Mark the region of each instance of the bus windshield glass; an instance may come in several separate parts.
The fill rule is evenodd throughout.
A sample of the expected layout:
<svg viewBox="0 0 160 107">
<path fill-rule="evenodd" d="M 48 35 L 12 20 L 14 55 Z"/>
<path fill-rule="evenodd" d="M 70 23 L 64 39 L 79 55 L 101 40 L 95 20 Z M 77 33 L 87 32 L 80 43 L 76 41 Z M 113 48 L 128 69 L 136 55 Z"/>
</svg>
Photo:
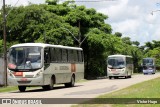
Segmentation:
<svg viewBox="0 0 160 107">
<path fill-rule="evenodd" d="M 120 57 L 110 57 L 112 58 L 108 58 L 108 67 L 113 69 L 117 69 L 120 68 L 118 69 L 123 68 L 125 67 L 125 59 Z"/>
<path fill-rule="evenodd" d="M 33 69 L 37 69 L 41 68 L 42 64 L 41 55 L 41 49 L 43 48 L 39 47 L 35 47 L 31 46 L 33 47 L 14 47 L 9 50 L 8 63 L 8 67 L 9 69 L 22 70 L 29 69 L 27 70 Z"/>
<path fill-rule="evenodd" d="M 143 59 L 143 65 L 150 66 L 154 65 L 153 64 L 153 59 Z"/>
</svg>

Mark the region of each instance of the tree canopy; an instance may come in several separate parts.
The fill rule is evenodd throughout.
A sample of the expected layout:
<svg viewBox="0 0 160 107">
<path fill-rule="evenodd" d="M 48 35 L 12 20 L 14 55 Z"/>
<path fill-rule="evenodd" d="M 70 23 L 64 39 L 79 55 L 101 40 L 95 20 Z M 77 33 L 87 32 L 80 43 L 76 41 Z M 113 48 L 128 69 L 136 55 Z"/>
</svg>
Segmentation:
<svg viewBox="0 0 160 107">
<path fill-rule="evenodd" d="M 133 57 L 135 68 L 135 72 L 140 64 L 144 54 L 146 52 L 146 56 L 152 56 L 156 53 L 157 56 L 159 51 L 160 42 L 154 40 L 153 43 L 149 42 L 145 45 L 146 50 L 139 47 L 140 43 L 137 41 L 133 41 L 128 37 L 123 37 L 122 33 L 118 32 L 112 34 L 112 26 L 104 22 L 108 19 L 108 16 L 98 12 L 92 8 L 88 9 L 84 6 L 78 6 L 72 1 L 67 1 L 62 3 L 58 3 L 59 0 L 46 0 L 46 4 L 42 4 L 38 5 L 34 4 L 30 4 L 27 6 L 23 6 L 15 7 L 7 6 L 7 12 L 11 11 L 7 17 L 7 47 L 9 48 L 11 45 L 19 43 L 36 42 L 64 45 L 73 46 L 80 46 L 84 49 L 85 67 L 85 77 L 87 78 L 106 75 L 106 60 L 108 55 L 115 54 L 122 54 L 134 56 Z M 1 46 L 0 51 L 3 52 L 3 38 L 2 33 L 3 29 L 4 28 L 0 27 L 0 36 L 1 34 L 0 43 Z M 0 18 L 0 23 L 2 23 L 2 18 Z"/>
</svg>

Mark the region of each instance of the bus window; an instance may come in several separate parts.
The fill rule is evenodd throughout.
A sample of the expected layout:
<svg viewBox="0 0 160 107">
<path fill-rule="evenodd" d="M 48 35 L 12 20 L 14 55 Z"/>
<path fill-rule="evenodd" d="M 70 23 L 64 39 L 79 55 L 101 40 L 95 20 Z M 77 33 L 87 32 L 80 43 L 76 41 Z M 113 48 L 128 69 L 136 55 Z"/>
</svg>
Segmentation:
<svg viewBox="0 0 160 107">
<path fill-rule="evenodd" d="M 44 53 L 44 62 L 46 63 L 50 63 L 50 52 L 49 48 L 45 48 Z"/>
<path fill-rule="evenodd" d="M 73 54 L 74 62 L 77 62 L 78 60 L 77 50 L 73 50 Z"/>
<path fill-rule="evenodd" d="M 73 62 L 74 61 L 73 58 L 73 50 L 68 50 L 68 60 L 69 62 Z"/>
<path fill-rule="evenodd" d="M 82 51 L 77 51 L 78 53 L 78 60 L 79 62 L 83 62 L 83 57 L 82 59 L 83 55 L 82 57 Z"/>
<path fill-rule="evenodd" d="M 56 57 L 57 61 L 57 62 L 61 62 L 62 60 L 62 49 L 55 48 L 55 51 L 54 54 L 55 52 L 54 56 Z"/>
<path fill-rule="evenodd" d="M 51 48 L 51 62 L 57 62 L 58 61 L 57 58 L 58 60 L 57 55 L 55 48 Z"/>
<path fill-rule="evenodd" d="M 62 60 L 63 62 L 67 62 L 67 50 L 66 49 L 62 49 Z"/>
</svg>

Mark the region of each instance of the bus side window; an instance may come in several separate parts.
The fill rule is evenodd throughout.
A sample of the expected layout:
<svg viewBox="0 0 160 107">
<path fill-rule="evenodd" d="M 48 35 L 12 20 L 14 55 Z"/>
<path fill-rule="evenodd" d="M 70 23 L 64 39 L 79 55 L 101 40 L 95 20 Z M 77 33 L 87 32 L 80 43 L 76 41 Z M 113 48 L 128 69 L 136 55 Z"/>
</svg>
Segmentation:
<svg viewBox="0 0 160 107">
<path fill-rule="evenodd" d="M 55 49 L 56 48 L 51 48 L 51 62 L 57 62 L 57 55 Z"/>
<path fill-rule="evenodd" d="M 54 56 L 56 60 L 56 62 L 61 62 L 62 60 L 62 49 L 56 48 L 54 49 L 55 53 L 54 51 Z"/>
<path fill-rule="evenodd" d="M 67 53 L 68 53 L 66 49 L 62 49 L 62 62 L 67 62 Z"/>
<path fill-rule="evenodd" d="M 72 50 L 68 50 L 68 62 L 72 62 L 73 61 L 73 57 L 72 59 L 73 55 L 72 55 L 73 51 Z"/>
<path fill-rule="evenodd" d="M 50 49 L 49 48 L 45 48 L 44 53 L 44 63 L 50 63 Z"/>
<path fill-rule="evenodd" d="M 73 50 L 73 56 L 74 62 L 77 62 L 78 61 L 78 57 L 77 50 Z"/>
<path fill-rule="evenodd" d="M 79 62 L 83 62 L 82 53 L 82 51 L 78 51 L 78 60 Z"/>
<path fill-rule="evenodd" d="M 128 64 L 133 64 L 133 62 L 132 58 L 126 58 L 127 65 Z"/>
</svg>

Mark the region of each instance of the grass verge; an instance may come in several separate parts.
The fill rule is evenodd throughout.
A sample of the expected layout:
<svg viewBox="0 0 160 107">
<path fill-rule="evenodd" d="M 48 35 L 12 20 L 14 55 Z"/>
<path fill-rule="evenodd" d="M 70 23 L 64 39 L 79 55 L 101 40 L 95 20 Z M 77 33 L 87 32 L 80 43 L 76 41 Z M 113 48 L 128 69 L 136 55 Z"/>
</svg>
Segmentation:
<svg viewBox="0 0 160 107">
<path fill-rule="evenodd" d="M 14 86 L 9 86 L 5 87 L 0 87 L 0 93 L 5 92 L 15 91 L 18 90 L 18 87 Z"/>
<path fill-rule="evenodd" d="M 151 80 L 147 81 L 134 85 L 131 86 L 127 88 L 114 92 L 108 94 L 102 95 L 92 100 L 85 102 L 86 104 L 73 105 L 72 107 L 160 107 L 160 105 L 158 104 L 104 104 L 105 101 L 108 101 L 104 98 L 119 98 L 121 99 L 134 98 L 138 99 L 139 98 L 160 98 L 160 78 L 158 78 Z M 99 99 L 103 99 L 101 100 L 102 104 L 100 104 Z M 160 100 L 158 100 L 159 104 L 160 102 L 159 103 Z M 97 104 L 94 103 L 98 102 L 97 103 Z M 103 100 L 104 99 L 104 102 Z M 93 103 L 95 104 L 92 104 Z"/>
</svg>

